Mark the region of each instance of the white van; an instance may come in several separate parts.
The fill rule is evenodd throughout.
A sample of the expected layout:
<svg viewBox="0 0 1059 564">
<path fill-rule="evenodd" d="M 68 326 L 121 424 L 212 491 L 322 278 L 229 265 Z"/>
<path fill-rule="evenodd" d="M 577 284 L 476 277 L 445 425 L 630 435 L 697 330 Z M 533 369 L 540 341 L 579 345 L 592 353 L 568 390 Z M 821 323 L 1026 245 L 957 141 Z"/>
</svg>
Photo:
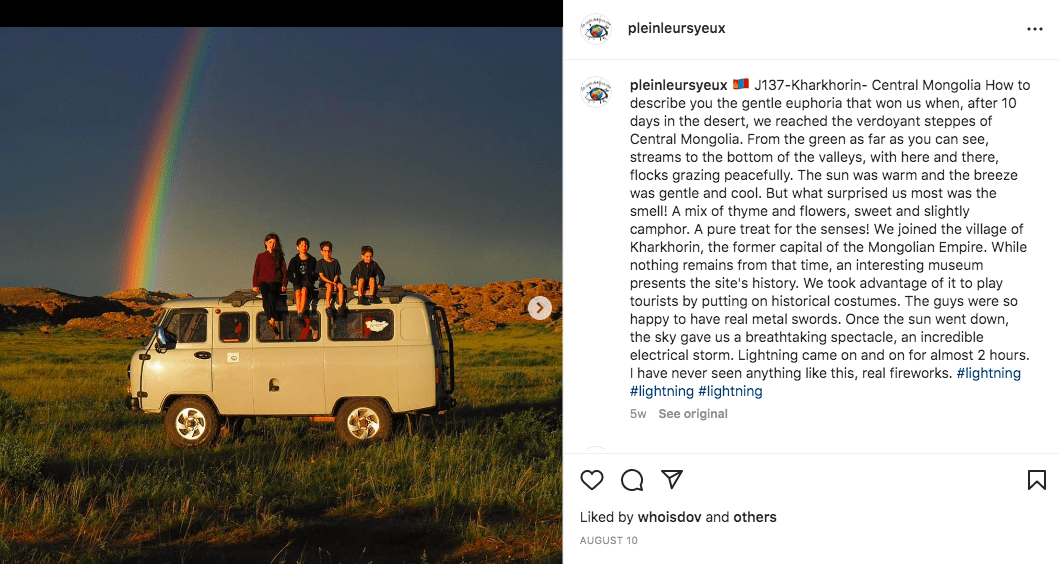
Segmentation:
<svg viewBox="0 0 1059 564">
<path fill-rule="evenodd" d="M 348 315 L 330 318 L 322 313 L 327 307 L 318 300 L 310 301 L 307 323 L 293 308 L 293 292 L 288 294 L 288 307 L 278 313 L 278 330 L 270 330 L 259 293 L 240 289 L 222 298 L 193 298 L 168 301 L 158 327 L 133 356 L 129 366 L 129 391 L 125 406 L 146 413 L 164 413 L 166 433 L 173 444 L 186 447 L 207 446 L 214 441 L 223 422 L 240 422 L 244 417 L 307 416 L 317 421 L 335 421 L 337 436 L 353 445 L 387 438 L 392 431 L 394 414 L 440 414 L 454 406 L 454 351 L 445 310 L 419 294 L 405 293 L 400 286 L 385 286 L 378 293 L 385 302 L 360 307 L 350 296 Z"/>
</svg>

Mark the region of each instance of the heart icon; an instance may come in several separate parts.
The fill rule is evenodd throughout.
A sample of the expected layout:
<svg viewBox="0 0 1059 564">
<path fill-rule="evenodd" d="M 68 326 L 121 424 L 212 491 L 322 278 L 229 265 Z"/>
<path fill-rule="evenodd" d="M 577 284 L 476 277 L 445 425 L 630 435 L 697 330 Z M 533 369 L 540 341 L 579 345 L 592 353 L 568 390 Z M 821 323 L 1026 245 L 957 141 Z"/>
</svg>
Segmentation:
<svg viewBox="0 0 1059 564">
<path fill-rule="evenodd" d="M 602 483 L 604 477 L 602 472 L 598 470 L 586 470 L 581 473 L 581 481 L 592 491 Z"/>
</svg>

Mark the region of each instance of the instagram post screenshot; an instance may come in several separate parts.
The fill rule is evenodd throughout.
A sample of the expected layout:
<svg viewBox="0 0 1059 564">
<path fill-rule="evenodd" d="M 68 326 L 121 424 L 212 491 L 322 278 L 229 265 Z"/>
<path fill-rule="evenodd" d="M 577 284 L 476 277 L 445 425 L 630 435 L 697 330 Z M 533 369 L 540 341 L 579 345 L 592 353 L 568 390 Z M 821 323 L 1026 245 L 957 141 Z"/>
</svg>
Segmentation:
<svg viewBox="0 0 1059 564">
<path fill-rule="evenodd" d="M 0 288 L 0 563 L 137 562 L 432 563 L 552 562 L 1049 562 L 1057 559 L 1055 486 L 1058 377 L 1049 358 L 1056 331 L 1054 198 L 1059 58 L 1054 7 L 1043 4 L 836 3 L 594 3 L 564 2 L 561 28 L 277 29 L 204 28 L 10 29 L 0 35 L 4 153 Z"/>
<path fill-rule="evenodd" d="M 1058 379 L 1050 356 L 1055 338 L 1055 185 L 1057 49 L 1054 7 L 1037 4 L 845 3 L 568 3 L 563 4 L 563 212 L 564 216 L 563 559 L 568 562 L 957 562 L 1050 561 L 1056 559 L 1055 477 Z"/>
<path fill-rule="evenodd" d="M 562 561 L 562 382 L 563 378 L 562 43 L 561 28 L 266 28 L 9 28 L 0 33 L 2 192 L 0 295 L 0 564 L 131 563 L 417 564 Z"/>
</svg>

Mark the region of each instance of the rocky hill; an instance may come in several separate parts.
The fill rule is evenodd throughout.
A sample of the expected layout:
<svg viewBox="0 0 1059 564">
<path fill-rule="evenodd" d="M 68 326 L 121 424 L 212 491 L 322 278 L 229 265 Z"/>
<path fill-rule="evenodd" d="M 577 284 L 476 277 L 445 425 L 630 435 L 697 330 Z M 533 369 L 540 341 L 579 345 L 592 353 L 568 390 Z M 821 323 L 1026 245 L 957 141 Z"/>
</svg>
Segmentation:
<svg viewBox="0 0 1059 564">
<path fill-rule="evenodd" d="M 162 304 L 171 299 L 190 297 L 190 294 L 173 294 L 136 289 L 123 290 L 106 296 L 83 297 L 44 287 L 0 288 L 0 328 L 29 324 L 43 324 L 42 334 L 62 324 L 68 330 L 84 330 L 101 332 L 112 338 L 139 338 L 146 335 L 156 323 Z M 536 322 L 527 313 L 528 302 L 535 296 L 546 296 L 553 304 L 550 324 L 561 330 L 562 296 L 562 283 L 546 279 L 529 279 L 524 281 L 495 282 L 479 287 L 432 284 L 405 286 L 406 290 L 424 295 L 445 308 L 450 323 L 456 330 L 489 331 L 504 323 L 521 322 Z"/>
<path fill-rule="evenodd" d="M 0 328 L 35 323 L 43 324 L 42 332 L 46 332 L 54 326 L 64 325 L 69 329 L 78 329 L 104 331 L 113 336 L 135 338 L 147 334 L 162 303 L 171 299 L 190 296 L 186 294 L 171 294 L 160 292 L 149 292 L 142 289 L 121 291 L 107 296 L 83 297 L 44 287 L 25 287 L 21 288 L 0 288 Z"/>
<path fill-rule="evenodd" d="M 528 304 L 533 297 L 544 296 L 552 302 L 552 319 L 561 329 L 562 299 L 562 284 L 554 280 L 544 279 L 530 279 L 522 281 L 494 282 L 482 287 L 450 286 L 443 284 L 427 284 L 416 286 L 405 286 L 406 290 L 425 295 L 435 303 L 444 307 L 451 325 L 467 331 L 485 331 L 494 329 L 499 324 L 515 322 L 537 322 L 528 315 Z"/>
</svg>

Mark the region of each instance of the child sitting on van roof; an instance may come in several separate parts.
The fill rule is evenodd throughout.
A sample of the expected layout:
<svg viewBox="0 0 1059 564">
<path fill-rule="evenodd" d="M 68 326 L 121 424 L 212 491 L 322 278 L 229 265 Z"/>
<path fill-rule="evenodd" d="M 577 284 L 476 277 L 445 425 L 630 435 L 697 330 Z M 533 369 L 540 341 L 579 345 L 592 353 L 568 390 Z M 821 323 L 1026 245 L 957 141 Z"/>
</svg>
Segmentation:
<svg viewBox="0 0 1059 564">
<path fill-rule="evenodd" d="M 325 301 L 327 314 L 334 316 L 337 312 L 331 304 L 331 297 L 336 291 L 341 314 L 345 315 L 348 311 L 345 302 L 345 290 L 340 278 L 341 270 L 339 261 L 331 257 L 332 247 L 331 241 L 324 241 L 319 244 L 323 260 L 317 261 L 317 273 L 326 286 Z"/>
<path fill-rule="evenodd" d="M 317 273 L 317 260 L 307 253 L 309 242 L 308 238 L 302 237 L 297 240 L 297 248 L 299 253 L 291 259 L 287 269 L 288 279 L 292 284 L 295 292 L 297 312 L 299 317 L 305 317 L 308 302 L 310 298 L 309 293 L 316 285 L 316 281 L 319 277 Z"/>
<path fill-rule="evenodd" d="M 357 280 L 357 287 L 361 305 L 366 305 L 377 299 L 378 290 L 380 286 L 384 284 L 385 274 L 377 262 L 373 261 L 373 250 L 371 246 L 364 245 L 361 249 L 361 255 L 362 261 L 358 262 L 353 271 L 351 276 Z M 367 285 L 367 292 L 364 291 Z"/>
</svg>

